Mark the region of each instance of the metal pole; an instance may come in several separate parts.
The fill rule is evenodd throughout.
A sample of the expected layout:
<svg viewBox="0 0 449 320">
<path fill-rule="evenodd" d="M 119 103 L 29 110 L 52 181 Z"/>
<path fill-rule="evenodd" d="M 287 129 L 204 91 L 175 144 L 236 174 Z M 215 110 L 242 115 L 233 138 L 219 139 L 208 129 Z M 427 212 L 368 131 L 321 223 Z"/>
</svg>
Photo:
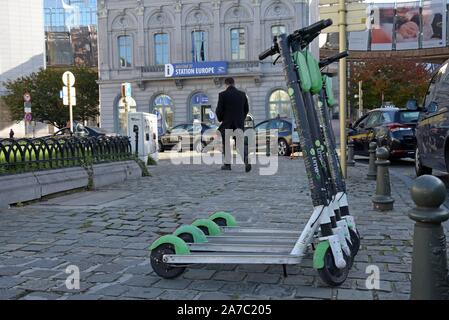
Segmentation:
<svg viewBox="0 0 449 320">
<path fill-rule="evenodd" d="M 71 98 L 71 94 L 70 90 L 71 88 L 70 77 L 68 73 L 67 75 L 67 87 L 68 87 L 67 91 L 68 95 L 68 99 L 70 115 L 70 131 L 73 135 L 73 111 Z"/>
<path fill-rule="evenodd" d="M 343 176 L 346 178 L 347 176 L 347 169 L 346 146 L 346 96 L 347 84 L 346 86 L 347 78 L 346 72 L 347 70 L 347 62 L 345 58 L 339 60 L 339 75 L 340 97 L 339 105 L 340 111 L 340 159 Z M 346 9 L 345 0 L 339 0 L 339 51 L 342 52 L 346 51 Z"/>
<path fill-rule="evenodd" d="M 363 94 L 362 87 L 363 81 L 359 81 L 359 117 L 362 117 L 363 115 Z"/>
</svg>

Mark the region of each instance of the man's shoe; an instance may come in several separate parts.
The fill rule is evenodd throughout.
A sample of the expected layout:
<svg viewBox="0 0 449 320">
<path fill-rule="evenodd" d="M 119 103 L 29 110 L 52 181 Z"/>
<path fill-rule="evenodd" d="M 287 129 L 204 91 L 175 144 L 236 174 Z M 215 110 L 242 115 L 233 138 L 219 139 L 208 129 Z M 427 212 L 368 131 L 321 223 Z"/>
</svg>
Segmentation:
<svg viewBox="0 0 449 320">
<path fill-rule="evenodd" d="M 245 171 L 246 173 L 250 172 L 252 168 L 251 164 L 247 164 L 245 167 Z"/>
<path fill-rule="evenodd" d="M 231 165 L 226 165 L 226 164 L 222 166 L 221 169 L 222 170 L 231 170 Z"/>
</svg>

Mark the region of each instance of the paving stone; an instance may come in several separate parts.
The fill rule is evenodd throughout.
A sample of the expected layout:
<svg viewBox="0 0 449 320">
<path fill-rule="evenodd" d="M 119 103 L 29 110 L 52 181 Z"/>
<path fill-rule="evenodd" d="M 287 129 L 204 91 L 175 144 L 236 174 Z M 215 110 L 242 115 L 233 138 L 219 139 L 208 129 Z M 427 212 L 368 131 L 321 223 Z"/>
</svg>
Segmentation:
<svg viewBox="0 0 449 320">
<path fill-rule="evenodd" d="M 395 293 L 391 293 L 379 292 L 378 295 L 378 299 L 381 300 L 408 300 L 410 299 L 410 295 L 408 294 Z"/>
<path fill-rule="evenodd" d="M 66 300 L 76 300 L 80 301 L 95 300 L 99 300 L 103 297 L 99 295 L 87 294 L 74 294 L 76 295 L 72 295 L 68 296 Z"/>
<path fill-rule="evenodd" d="M 313 284 L 314 280 L 314 277 L 299 275 L 290 275 L 287 277 L 282 279 L 282 283 L 288 285 L 309 285 Z"/>
<path fill-rule="evenodd" d="M 193 300 L 198 293 L 196 291 L 186 290 L 166 290 L 156 299 L 167 300 Z"/>
<path fill-rule="evenodd" d="M 131 278 L 123 283 L 124 285 L 142 287 L 152 287 L 154 283 L 160 281 L 160 278 L 151 276 L 132 276 Z"/>
<path fill-rule="evenodd" d="M 156 298 L 161 295 L 164 291 L 162 289 L 145 287 L 132 287 L 123 295 L 126 297 L 137 298 L 148 299 L 152 299 Z"/>
<path fill-rule="evenodd" d="M 192 280 L 204 280 L 211 279 L 211 278 L 215 273 L 215 271 L 213 270 L 201 269 L 188 269 L 183 275 L 184 278 Z"/>
<path fill-rule="evenodd" d="M 256 288 L 255 293 L 270 297 L 290 297 L 293 295 L 294 291 L 293 287 L 287 286 L 283 286 L 268 284 L 261 284 Z"/>
<path fill-rule="evenodd" d="M 6 277 L 0 277 L 0 290 L 5 289 L 7 289 L 15 287 L 28 280 L 29 279 L 24 278 L 20 278 L 8 277 L 4 276 Z"/>
<path fill-rule="evenodd" d="M 311 286 L 300 286 L 295 289 L 297 290 L 296 291 L 294 297 L 297 298 L 306 298 L 327 299 L 331 299 L 332 297 L 332 289 L 330 288 L 319 288 Z"/>
<path fill-rule="evenodd" d="M 215 291 L 213 292 L 220 290 L 227 282 L 224 281 L 206 280 L 203 281 L 201 280 L 197 281 L 193 281 L 188 288 L 193 290 L 204 291 Z"/>
<path fill-rule="evenodd" d="M 373 300 L 373 292 L 371 291 L 347 290 L 349 289 L 338 289 L 337 292 L 337 299 L 340 300 Z"/>
<path fill-rule="evenodd" d="M 21 276 L 31 278 L 50 278 L 62 273 L 62 271 L 60 270 L 37 269 L 36 269 L 31 269 L 22 273 Z M 68 276 L 67 274 L 66 277 Z"/>
<path fill-rule="evenodd" d="M 233 282 L 239 282 L 243 280 L 246 276 L 248 274 L 244 273 L 237 272 L 231 271 L 220 271 L 216 273 L 215 274 L 213 277 L 214 280 L 221 280 Z"/>
<path fill-rule="evenodd" d="M 97 282 L 104 283 L 108 283 L 113 282 L 120 278 L 120 274 L 108 273 L 110 274 L 101 274 L 97 273 L 90 276 L 86 279 L 87 281 L 97 283 Z"/>
<path fill-rule="evenodd" d="M 6 289 L 0 288 L 0 300 L 8 300 L 17 299 L 26 294 L 26 291 L 17 289 Z M 0 280 L 1 282 L 1 278 Z"/>
<path fill-rule="evenodd" d="M 232 296 L 218 292 L 204 292 L 206 293 L 201 293 L 197 299 L 200 300 L 230 300 Z"/>
<path fill-rule="evenodd" d="M 117 297 L 121 296 L 126 292 L 130 289 L 129 288 L 122 285 L 114 284 L 101 289 L 97 291 L 96 290 L 92 292 L 93 294 L 97 295 L 106 296 L 110 296 Z"/>
<path fill-rule="evenodd" d="M 42 279 L 33 279 L 24 282 L 19 285 L 20 288 L 23 289 L 34 291 L 44 291 L 49 289 L 55 287 L 56 283 L 54 280 Z"/>
<path fill-rule="evenodd" d="M 65 263 L 64 261 L 60 260 L 41 259 L 40 259 L 36 261 L 26 265 L 28 266 L 26 267 L 39 268 L 53 268 L 62 264 Z"/>
<path fill-rule="evenodd" d="M 250 294 L 254 293 L 255 289 L 256 289 L 257 285 L 256 283 L 227 283 L 219 290 L 225 293 L 238 294 L 240 295 L 243 294 Z"/>
<path fill-rule="evenodd" d="M 249 282 L 253 282 L 267 284 L 275 284 L 280 282 L 281 277 L 280 275 L 270 274 L 257 273 L 255 274 L 248 274 L 247 278 L 246 276 L 246 281 Z"/>
<path fill-rule="evenodd" d="M 29 294 L 20 299 L 25 300 L 55 300 L 59 298 L 60 296 L 56 294 L 45 292 L 33 292 Z"/>
<path fill-rule="evenodd" d="M 179 279 L 162 279 L 155 283 L 153 286 L 158 288 L 169 289 L 178 289 L 182 290 L 187 288 L 191 282 L 191 281 L 185 279 L 181 279 L 177 278 Z"/>
<path fill-rule="evenodd" d="M 26 267 L 9 266 L 7 266 L 9 267 L 0 267 L 0 276 L 12 276 L 17 275 L 26 270 L 28 270 L 28 268 Z"/>
</svg>

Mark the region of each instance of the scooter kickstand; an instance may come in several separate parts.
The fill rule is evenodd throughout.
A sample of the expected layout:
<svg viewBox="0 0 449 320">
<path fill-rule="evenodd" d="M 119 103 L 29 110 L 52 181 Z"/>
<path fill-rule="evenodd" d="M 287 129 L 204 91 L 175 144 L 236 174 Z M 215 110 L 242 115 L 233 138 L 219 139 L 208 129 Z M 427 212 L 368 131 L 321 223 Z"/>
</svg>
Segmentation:
<svg viewBox="0 0 449 320">
<path fill-rule="evenodd" d="M 287 269 L 287 265 L 283 264 L 282 267 L 283 265 L 283 272 L 284 278 L 287 278 L 288 276 Z"/>
</svg>

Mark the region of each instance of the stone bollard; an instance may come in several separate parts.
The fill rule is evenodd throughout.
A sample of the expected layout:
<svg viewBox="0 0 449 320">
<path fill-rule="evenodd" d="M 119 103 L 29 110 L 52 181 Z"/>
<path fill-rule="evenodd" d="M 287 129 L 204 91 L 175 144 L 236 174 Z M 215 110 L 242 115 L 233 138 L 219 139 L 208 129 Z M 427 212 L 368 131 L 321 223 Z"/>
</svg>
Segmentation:
<svg viewBox="0 0 449 320">
<path fill-rule="evenodd" d="M 349 140 L 348 145 L 348 153 L 347 166 L 355 166 L 354 155 L 354 142 L 351 140 Z"/>
<path fill-rule="evenodd" d="M 369 145 L 369 166 L 367 175 L 367 179 L 370 180 L 376 180 L 377 173 L 376 164 L 375 165 L 376 159 L 376 153 L 377 143 L 375 142 L 371 142 Z"/>
<path fill-rule="evenodd" d="M 439 179 L 433 176 L 427 175 L 423 175 L 415 180 L 412 186 L 411 192 L 411 196 L 417 207 L 410 211 L 409 217 L 416 222 L 414 228 L 412 266 L 411 293 L 411 299 L 416 300 L 438 300 L 449 299 L 449 280 L 447 266 L 446 239 L 442 225 L 443 222 L 449 219 L 449 211 L 440 207 L 444 202 L 447 194 L 444 183 Z"/>
<path fill-rule="evenodd" d="M 389 154 L 388 150 L 384 147 L 379 147 L 376 152 L 377 161 L 375 163 L 377 167 L 376 188 L 376 193 L 372 199 L 374 210 L 381 211 L 389 211 L 393 209 L 394 200 L 391 196 L 391 189 L 390 182 L 389 171 L 388 167 L 390 163 L 389 159 Z"/>
</svg>

